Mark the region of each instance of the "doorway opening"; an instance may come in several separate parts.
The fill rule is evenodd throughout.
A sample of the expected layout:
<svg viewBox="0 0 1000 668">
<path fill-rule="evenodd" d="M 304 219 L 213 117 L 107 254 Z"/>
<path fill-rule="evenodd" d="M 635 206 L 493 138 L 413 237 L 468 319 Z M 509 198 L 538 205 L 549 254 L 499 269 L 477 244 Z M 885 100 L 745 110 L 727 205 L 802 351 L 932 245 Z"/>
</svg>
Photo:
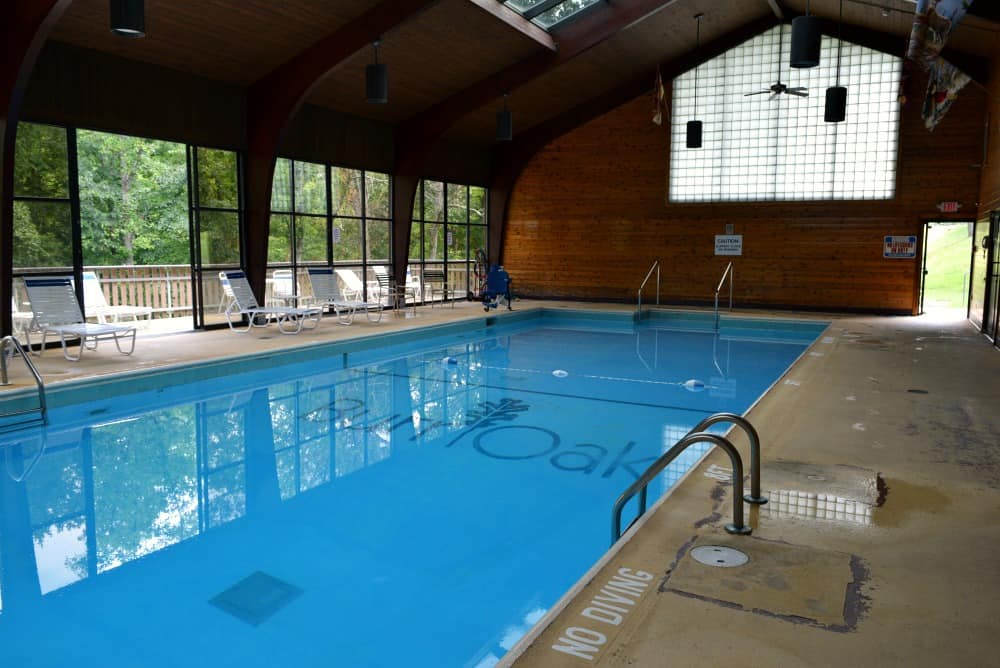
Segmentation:
<svg viewBox="0 0 1000 668">
<path fill-rule="evenodd" d="M 924 231 L 924 251 L 921 296 L 921 313 L 933 314 L 938 317 L 959 320 L 968 317 L 971 267 L 974 244 L 974 221 L 931 221 L 926 223 Z"/>
</svg>

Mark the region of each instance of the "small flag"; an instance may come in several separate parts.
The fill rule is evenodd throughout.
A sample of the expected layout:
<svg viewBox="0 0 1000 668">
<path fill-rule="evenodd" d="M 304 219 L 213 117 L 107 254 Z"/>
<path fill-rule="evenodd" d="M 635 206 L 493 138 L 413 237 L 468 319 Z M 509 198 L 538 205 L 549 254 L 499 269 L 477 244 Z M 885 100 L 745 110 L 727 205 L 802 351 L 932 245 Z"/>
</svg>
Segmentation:
<svg viewBox="0 0 1000 668">
<path fill-rule="evenodd" d="M 655 106 L 652 118 L 652 122 L 657 125 L 662 125 L 664 113 L 666 110 L 666 93 L 661 76 L 659 66 L 657 66 L 654 87 L 654 100 Z"/>
</svg>

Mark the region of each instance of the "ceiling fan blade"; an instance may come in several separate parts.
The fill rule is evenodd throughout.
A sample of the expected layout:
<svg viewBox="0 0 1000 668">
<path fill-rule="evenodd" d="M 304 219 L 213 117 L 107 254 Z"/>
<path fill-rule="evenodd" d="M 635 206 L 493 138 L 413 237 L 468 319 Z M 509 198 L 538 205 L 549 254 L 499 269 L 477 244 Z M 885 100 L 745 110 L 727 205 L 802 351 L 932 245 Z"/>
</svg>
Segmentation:
<svg viewBox="0 0 1000 668">
<path fill-rule="evenodd" d="M 808 91 L 808 87 L 791 87 L 786 89 L 790 92 L 804 91 Z"/>
<path fill-rule="evenodd" d="M 746 94 L 743 96 L 750 96 L 764 94 L 772 92 L 769 90 L 761 90 L 763 91 L 759 91 Z"/>
<path fill-rule="evenodd" d="M 791 89 L 787 90 L 786 91 L 787 94 L 793 95 L 801 97 L 808 97 L 810 93 L 806 92 L 802 92 Z"/>
<path fill-rule="evenodd" d="M 775 99 L 781 93 L 779 92 L 775 92 L 767 99 L 771 100 Z"/>
</svg>

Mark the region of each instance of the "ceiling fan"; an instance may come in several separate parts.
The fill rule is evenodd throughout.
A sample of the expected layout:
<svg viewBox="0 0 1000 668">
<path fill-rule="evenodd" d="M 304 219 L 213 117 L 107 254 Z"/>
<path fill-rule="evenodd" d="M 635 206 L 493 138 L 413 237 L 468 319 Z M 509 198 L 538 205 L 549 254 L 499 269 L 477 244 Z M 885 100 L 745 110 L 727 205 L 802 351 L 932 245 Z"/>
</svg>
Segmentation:
<svg viewBox="0 0 1000 668">
<path fill-rule="evenodd" d="M 789 87 L 780 81 L 780 72 L 783 55 L 782 51 L 783 39 L 783 27 L 779 25 L 779 50 L 776 83 L 772 85 L 767 89 L 753 92 L 745 94 L 744 96 L 750 96 L 770 93 L 769 100 L 774 98 L 781 94 L 793 95 L 800 97 L 809 97 L 808 87 Z"/>
</svg>

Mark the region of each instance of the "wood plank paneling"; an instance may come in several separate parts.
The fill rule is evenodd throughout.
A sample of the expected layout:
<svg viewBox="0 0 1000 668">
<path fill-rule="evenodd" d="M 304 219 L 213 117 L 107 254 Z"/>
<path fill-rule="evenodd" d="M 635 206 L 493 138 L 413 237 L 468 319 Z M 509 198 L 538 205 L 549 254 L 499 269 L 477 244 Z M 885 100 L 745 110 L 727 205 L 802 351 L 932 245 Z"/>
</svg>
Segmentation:
<svg viewBox="0 0 1000 668">
<path fill-rule="evenodd" d="M 714 235 L 724 233 L 726 223 L 734 223 L 735 233 L 744 235 L 744 255 L 735 259 L 735 300 L 738 305 L 909 313 L 916 311 L 919 260 L 883 260 L 881 245 L 883 235 L 919 234 L 924 220 L 945 218 L 934 207 L 940 201 L 959 200 L 963 207 L 957 219 L 976 215 L 980 170 L 972 165 L 981 161 L 985 95 L 970 85 L 935 132 L 924 130 L 918 103 L 911 104 L 902 114 L 896 197 L 890 201 L 666 204 L 669 130 L 650 124 L 651 102 L 645 95 L 553 141 L 535 156 L 522 173 L 511 195 L 503 252 L 504 263 L 514 279 L 518 294 L 529 296 L 634 301 L 638 285 L 653 260 L 660 257 L 663 267 L 663 300 L 668 303 L 711 303 L 717 282 L 729 258 L 714 256 Z"/>
</svg>

